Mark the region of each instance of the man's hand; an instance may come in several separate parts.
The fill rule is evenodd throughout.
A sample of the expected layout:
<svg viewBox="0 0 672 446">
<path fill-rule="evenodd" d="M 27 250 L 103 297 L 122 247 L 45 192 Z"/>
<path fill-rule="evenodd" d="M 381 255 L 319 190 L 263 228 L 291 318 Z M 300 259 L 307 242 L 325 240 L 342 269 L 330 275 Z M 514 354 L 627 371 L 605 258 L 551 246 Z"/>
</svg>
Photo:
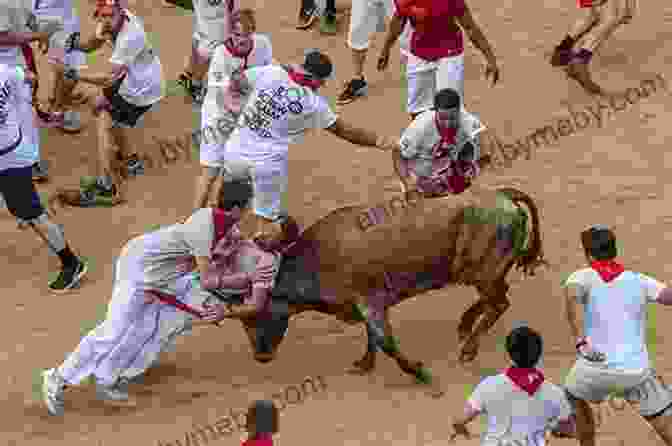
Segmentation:
<svg viewBox="0 0 672 446">
<path fill-rule="evenodd" d="M 376 147 L 384 151 L 391 151 L 396 149 L 399 147 L 398 143 L 395 139 L 384 136 L 379 136 L 376 141 Z"/>
<path fill-rule="evenodd" d="M 499 79 L 500 75 L 499 69 L 497 63 L 495 59 L 491 59 L 487 61 L 486 65 L 485 76 L 487 80 L 491 78 L 492 86 L 496 85 Z"/>
<path fill-rule="evenodd" d="M 228 317 L 232 314 L 228 305 L 224 304 L 218 304 L 213 306 L 207 305 L 202 313 L 202 320 L 206 322 L 217 323 Z"/>
<path fill-rule="evenodd" d="M 389 50 L 384 49 L 381 53 L 378 59 L 377 66 L 378 71 L 382 71 L 386 70 L 389 64 L 389 60 L 390 54 Z"/>
<path fill-rule="evenodd" d="M 603 362 L 607 359 L 605 354 L 594 349 L 591 344 L 588 338 L 583 337 L 578 340 L 576 344 L 576 348 L 578 353 L 585 359 L 591 362 Z"/>
</svg>

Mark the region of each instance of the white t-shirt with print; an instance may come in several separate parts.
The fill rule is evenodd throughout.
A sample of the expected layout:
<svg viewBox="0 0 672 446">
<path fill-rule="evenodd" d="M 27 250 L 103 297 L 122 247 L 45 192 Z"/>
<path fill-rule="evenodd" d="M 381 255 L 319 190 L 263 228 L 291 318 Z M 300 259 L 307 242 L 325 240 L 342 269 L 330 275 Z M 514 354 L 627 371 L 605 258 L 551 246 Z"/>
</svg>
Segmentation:
<svg viewBox="0 0 672 446">
<path fill-rule="evenodd" d="M 579 303 L 584 305 L 585 310 L 584 321 L 584 335 L 589 337 L 593 347 L 606 355 L 606 361 L 602 365 L 606 368 L 637 372 L 649 368 L 650 364 L 646 340 L 647 304 L 656 302 L 660 292 L 666 285 L 647 275 L 626 270 L 610 282 L 605 282 L 593 268 L 583 268 L 570 275 L 565 284 L 577 287 L 579 294 Z"/>
<path fill-rule="evenodd" d="M 421 176 L 428 176 L 432 173 L 433 157 L 433 149 L 439 142 L 441 138 L 435 122 L 436 111 L 430 110 L 419 115 L 409 126 L 402 135 L 399 142 L 401 149 L 401 156 L 406 159 L 416 159 L 415 165 L 416 173 Z M 480 156 L 480 139 L 478 135 L 486 128 L 476 116 L 466 111 L 462 111 L 461 124 L 456 137 L 456 143 L 449 153 L 450 159 L 457 160 L 460 153 L 466 142 L 472 142 L 474 149 L 474 159 L 478 160 Z"/>
<path fill-rule="evenodd" d="M 63 18 L 63 22 L 64 30 L 68 32 L 80 32 L 80 21 L 78 16 L 75 11 L 73 0 L 40 0 L 36 2 L 38 5 L 35 11 L 35 16 L 57 16 Z"/>
<path fill-rule="evenodd" d="M 200 38 L 204 38 L 211 41 L 218 41 L 223 42 L 229 37 L 230 29 L 230 20 L 232 12 L 236 11 L 240 9 L 239 0 L 193 0 L 196 29 L 195 34 Z"/>
<path fill-rule="evenodd" d="M 127 10 L 123 10 L 130 19 L 124 22 L 122 29 L 116 39 L 110 62 L 114 64 L 128 66 L 128 72 L 119 89 L 120 96 L 129 103 L 138 106 L 149 106 L 161 100 L 164 96 L 165 87 L 161 63 L 156 52 L 150 45 L 141 20 Z"/>
<path fill-rule="evenodd" d="M 224 44 L 217 47 L 211 60 L 208 73 L 208 86 L 202 109 L 202 123 L 212 125 L 212 121 L 224 114 L 224 110 L 220 109 L 217 104 L 217 91 L 228 88 L 232 74 L 237 71 L 242 69 L 245 62 L 243 58 L 233 56 L 228 50 Z M 272 47 L 270 40 L 267 36 L 259 34 L 253 34 L 253 48 L 247 58 L 247 68 L 251 68 L 269 65 L 273 62 Z"/>
<path fill-rule="evenodd" d="M 544 381 L 536 392 L 531 396 L 511 382 L 511 380 L 503 373 L 484 378 L 477 386 L 468 400 L 469 405 L 482 412 L 487 418 L 487 427 L 481 437 L 481 446 L 541 446 L 545 446 L 544 433 L 555 426 L 560 421 L 567 421 L 572 413 L 571 407 L 562 389 L 548 381 Z"/>
<path fill-rule="evenodd" d="M 28 25 L 33 18 L 33 0 L 0 0 L 0 32 L 30 32 Z M 12 65 L 23 64 L 23 56 L 19 46 L 0 46 L 0 64 Z"/>
<path fill-rule="evenodd" d="M 286 162 L 289 145 L 300 141 L 305 133 L 312 129 L 324 129 L 333 125 L 338 117 L 331 109 L 327 100 L 312 89 L 299 85 L 291 80 L 285 68 L 279 64 L 245 70 L 245 74 L 253 90 L 244 108 L 236 128 L 226 144 L 226 158 L 238 158 L 255 164 Z"/>
</svg>

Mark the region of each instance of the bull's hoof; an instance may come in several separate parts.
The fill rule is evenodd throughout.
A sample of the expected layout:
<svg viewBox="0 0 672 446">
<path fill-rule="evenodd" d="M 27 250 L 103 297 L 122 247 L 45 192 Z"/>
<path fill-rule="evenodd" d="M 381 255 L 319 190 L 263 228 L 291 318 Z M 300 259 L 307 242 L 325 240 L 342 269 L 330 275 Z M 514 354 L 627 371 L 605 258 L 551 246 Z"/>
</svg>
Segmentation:
<svg viewBox="0 0 672 446">
<path fill-rule="evenodd" d="M 264 363 L 268 363 L 274 360 L 276 356 L 272 353 L 256 353 L 254 354 L 254 358 L 257 362 Z"/>
</svg>

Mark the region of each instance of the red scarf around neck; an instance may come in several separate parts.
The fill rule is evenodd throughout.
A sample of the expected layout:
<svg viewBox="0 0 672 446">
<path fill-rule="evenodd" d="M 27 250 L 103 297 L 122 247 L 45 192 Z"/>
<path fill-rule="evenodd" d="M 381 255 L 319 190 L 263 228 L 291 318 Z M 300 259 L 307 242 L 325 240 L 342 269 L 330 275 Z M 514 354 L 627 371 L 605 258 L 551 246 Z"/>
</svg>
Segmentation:
<svg viewBox="0 0 672 446">
<path fill-rule="evenodd" d="M 544 381 L 545 378 L 542 372 L 535 368 L 526 368 L 510 367 L 505 372 L 506 376 L 518 387 L 526 392 L 531 396 L 534 395 Z"/>
<path fill-rule="evenodd" d="M 302 86 L 312 88 L 310 89 L 317 90 L 321 86 L 321 82 L 319 80 L 313 79 L 309 77 L 302 73 L 298 72 L 289 66 L 287 69 L 290 79 L 294 82 Z"/>
<path fill-rule="evenodd" d="M 224 44 L 229 53 L 235 57 L 243 59 L 243 65 L 241 70 L 246 70 L 248 66 L 248 58 L 252 51 L 254 47 L 253 41 L 248 51 L 241 51 L 238 47 L 234 45 L 232 37 L 225 40 Z"/>
<path fill-rule="evenodd" d="M 433 154 L 437 157 L 441 157 L 446 155 L 449 148 L 456 144 L 457 128 L 451 128 L 444 126 L 441 122 L 438 117 L 438 112 L 436 112 L 434 120 L 438 132 L 440 136 L 440 140 L 435 146 L 433 150 Z"/>
<path fill-rule="evenodd" d="M 249 439 L 244 442 L 242 446 L 273 446 L 273 439 L 271 434 L 262 433 L 264 434 L 259 434 L 254 437 Z"/>
<path fill-rule="evenodd" d="M 605 282 L 610 282 L 619 276 L 623 272 L 625 271 L 624 266 L 618 262 L 614 260 L 597 260 L 591 262 L 591 268 L 596 271 Z"/>
</svg>

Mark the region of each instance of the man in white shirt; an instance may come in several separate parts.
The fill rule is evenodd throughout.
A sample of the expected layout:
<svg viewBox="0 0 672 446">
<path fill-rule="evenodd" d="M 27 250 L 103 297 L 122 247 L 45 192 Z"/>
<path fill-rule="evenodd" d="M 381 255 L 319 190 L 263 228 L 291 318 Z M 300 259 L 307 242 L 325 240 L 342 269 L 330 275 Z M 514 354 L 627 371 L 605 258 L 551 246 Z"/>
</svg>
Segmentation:
<svg viewBox="0 0 672 446">
<path fill-rule="evenodd" d="M 502 446 L 506 445 L 527 446 L 543 446 L 546 432 L 556 425 L 565 430 L 571 430 L 573 426 L 571 407 L 561 388 L 546 380 L 541 370 L 535 368 L 542 354 L 543 344 L 541 336 L 533 330 L 524 326 L 512 330 L 506 338 L 506 348 L 513 364 L 502 373 L 486 378 L 478 384 L 466 404 L 463 415 L 454 419 L 451 425 L 452 433 L 450 440 L 454 440 L 459 434 L 469 439 L 471 435 L 465 425 L 482 414 L 488 417 L 487 430 L 481 435 L 481 446 Z"/>
<path fill-rule="evenodd" d="M 394 144 L 370 131 L 352 127 L 334 114 L 327 101 L 318 91 L 332 74 L 333 67 L 329 57 L 316 50 L 307 51 L 303 64 L 287 66 L 273 65 L 248 69 L 241 76 L 240 89 L 243 94 L 250 94 L 236 128 L 228 140 L 224 154 L 226 163 L 235 161 L 248 163 L 252 166 L 255 190 L 254 213 L 257 219 L 260 240 L 269 240 L 281 238 L 282 230 L 278 220 L 283 214 L 287 216 L 285 195 L 288 182 L 288 154 L 289 146 L 300 141 L 305 133 L 312 129 L 326 129 L 331 133 L 354 144 L 389 150 Z"/>
<path fill-rule="evenodd" d="M 194 12 L 194 30 L 192 38 L 192 50 L 188 64 L 183 73 L 179 76 L 178 83 L 183 86 L 192 99 L 195 105 L 200 106 L 205 95 L 205 89 L 203 85 L 203 81 L 208 71 L 208 67 L 216 47 L 223 43 L 230 35 L 232 24 L 232 17 L 240 8 L 239 0 L 168 0 L 169 3 Z"/>
<path fill-rule="evenodd" d="M 92 99 L 94 113 L 97 117 L 99 129 L 98 150 L 98 177 L 95 186 L 83 191 L 79 201 L 80 206 L 87 206 L 96 204 L 96 195 L 111 196 L 114 204 L 125 202 L 125 187 L 118 168 L 119 163 L 125 163 L 124 167 L 132 175 L 142 173 L 142 167 L 136 152 L 131 149 L 129 138 L 129 130 L 137 127 L 143 115 L 164 97 L 165 88 L 161 62 L 148 40 L 142 21 L 121 5 L 121 0 L 98 0 L 95 16 L 99 22 L 99 32 L 90 41 L 83 44 L 75 39 L 71 48 L 87 52 L 99 48 L 107 39 L 113 43 L 113 51 L 110 61 L 113 67 L 110 73 L 82 73 L 72 68 L 65 70 L 65 78 L 102 87 L 102 94 Z"/>
<path fill-rule="evenodd" d="M 461 193 L 469 187 L 472 181 L 480 172 L 479 162 L 480 156 L 480 133 L 486 128 L 476 117 L 462 108 L 459 93 L 452 89 L 439 90 L 434 99 L 434 109 L 423 113 L 417 117 L 403 133 L 397 149 L 393 151 L 393 159 L 395 170 L 399 176 L 404 194 L 416 190 L 426 197 L 438 196 Z"/>
<path fill-rule="evenodd" d="M 50 219 L 40 201 L 32 180 L 32 165 L 38 147 L 24 140 L 24 127 L 20 121 L 26 117 L 20 113 L 22 103 L 30 103 L 31 98 L 30 90 L 21 85 L 27 81 L 24 68 L 14 65 L 0 64 L 0 194 L 11 214 L 24 224 L 31 227 L 60 260 L 63 268 L 56 279 L 49 284 L 49 289 L 56 293 L 64 293 L 76 286 L 87 272 L 87 265 L 72 252 L 59 225 Z"/>
<path fill-rule="evenodd" d="M 54 75 L 52 95 L 50 99 L 50 112 L 63 112 L 63 119 L 59 127 L 67 133 L 77 133 L 81 131 L 81 116 L 73 107 L 74 98 L 73 93 L 76 83 L 64 79 L 62 66 L 69 68 L 79 69 L 86 61 L 84 52 L 78 50 L 66 51 L 67 42 L 72 34 L 80 32 L 80 22 L 72 0 L 41 0 L 36 2 L 37 8 L 35 12 L 37 17 L 58 17 L 63 20 L 64 30 L 53 35 L 50 41 L 48 56 Z"/>
<path fill-rule="evenodd" d="M 194 269 L 204 278 L 208 273 L 213 250 L 221 242 L 225 244 L 237 231 L 236 225 L 248 207 L 253 194 L 252 186 L 247 179 L 233 179 L 218 197 L 216 207 L 199 209 L 183 222 L 161 228 L 134 238 L 124 245 L 115 265 L 113 290 L 106 319 L 84 337 L 76 348 L 58 367 L 43 371 L 42 396 L 50 415 L 62 415 L 64 407 L 63 402 L 65 387 L 79 384 L 91 375 L 95 376 L 98 396 L 104 400 L 124 404 L 132 403 L 126 390 L 122 377 L 141 372 L 156 359 L 163 346 L 160 338 L 161 326 L 176 316 L 174 309 L 160 303 L 164 298 L 174 301 L 188 290 Z M 222 319 L 216 311 L 206 308 L 202 313 L 208 321 L 217 322 Z"/>
<path fill-rule="evenodd" d="M 63 19 L 58 17 L 36 17 L 35 12 L 35 4 L 30 0 L 0 0 L 0 64 L 24 67 L 28 61 L 23 56 L 24 51 L 32 56 L 31 42 L 38 42 L 43 50 L 49 47 L 49 42 L 52 37 L 63 30 Z M 34 148 L 34 157 L 32 166 L 33 178 L 37 181 L 45 181 L 48 177 L 45 164 L 40 161 L 40 142 L 36 119 L 31 101 L 27 103 L 21 103 L 19 112 L 25 144 L 31 144 Z M 60 125 L 61 117 L 46 113 L 40 125 Z M 31 97 L 35 95 L 30 90 L 35 89 L 35 82 L 21 84 L 23 88 L 29 90 Z"/>
<path fill-rule="evenodd" d="M 242 9 L 234 14 L 232 33 L 229 38 L 215 50 L 208 75 L 208 87 L 201 113 L 200 163 L 202 167 L 201 174 L 197 180 L 196 189 L 195 209 L 206 207 L 209 195 L 215 180 L 222 172 L 225 146 L 227 140 L 237 123 L 245 98 L 233 91 L 230 86 L 241 72 L 249 68 L 269 65 L 273 62 L 271 42 L 266 36 L 255 33 L 256 21 L 253 9 Z M 218 103 L 219 96 L 225 100 L 222 107 Z"/>
<path fill-rule="evenodd" d="M 647 307 L 649 303 L 672 305 L 672 288 L 646 275 L 627 270 L 617 259 L 616 237 L 612 230 L 603 225 L 595 225 L 581 232 L 581 241 L 589 267 L 574 272 L 565 283 L 565 293 L 568 321 L 573 335 L 576 340 L 577 360 L 566 379 L 565 389 L 576 410 L 576 434 L 582 446 L 594 445 L 595 425 L 592 411 L 586 401 L 598 403 L 615 393 L 622 393 L 626 401 L 637 406 L 640 414 L 656 431 L 668 445 L 672 445 L 672 392 L 656 374 L 651 365 L 645 339 L 646 333 Z M 583 334 L 579 330 L 576 317 L 579 303 L 585 307 Z"/>
</svg>

